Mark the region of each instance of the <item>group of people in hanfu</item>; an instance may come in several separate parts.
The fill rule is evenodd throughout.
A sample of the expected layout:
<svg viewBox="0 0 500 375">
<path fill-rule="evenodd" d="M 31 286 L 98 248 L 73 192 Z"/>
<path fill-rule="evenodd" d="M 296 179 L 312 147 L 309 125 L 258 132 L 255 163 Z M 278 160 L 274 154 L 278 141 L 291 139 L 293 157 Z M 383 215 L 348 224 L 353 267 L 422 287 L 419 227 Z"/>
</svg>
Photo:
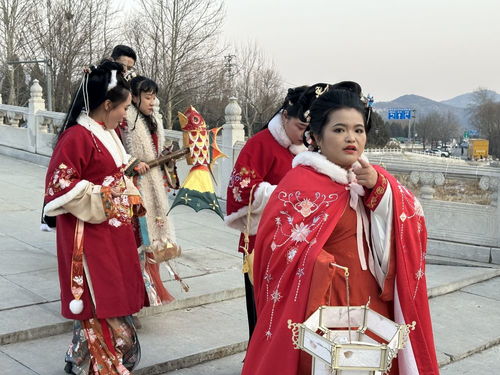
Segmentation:
<svg viewBox="0 0 500 375">
<path fill-rule="evenodd" d="M 414 324 L 407 343 L 392 362 L 389 374 L 438 374 L 425 278 L 426 230 L 422 207 L 414 195 L 393 176 L 380 166 L 371 164 L 364 153 L 372 122 L 372 99 L 364 95 L 359 84 L 349 81 L 330 84 L 322 83 L 289 89 L 276 112 L 264 127 L 247 141 L 234 165 L 228 186 L 226 225 L 241 232 L 238 248 L 242 253 L 250 340 L 243 366 L 243 375 L 311 374 L 312 356 L 295 348 L 288 322 L 303 322 L 321 306 L 369 305 L 372 310 L 398 324 Z M 146 163 L 168 151 L 162 122 L 154 110 L 158 86 L 153 80 L 133 73 L 137 56 L 130 47 L 118 45 L 109 59 L 85 69 L 58 136 L 46 176 L 44 207 L 45 222 L 56 229 L 62 316 L 74 321 L 73 339 L 66 353 L 66 372 L 74 374 L 129 374 L 138 364 L 141 354 L 136 330 L 139 320 L 133 316 L 144 307 L 168 303 L 174 298 L 164 286 L 159 260 L 174 258 L 180 254 L 169 212 L 168 191 L 173 188 L 168 168 L 151 167 Z M 132 159 L 136 160 L 135 176 L 125 173 Z M 350 270 L 348 286 L 345 274 L 344 269 Z"/>
</svg>

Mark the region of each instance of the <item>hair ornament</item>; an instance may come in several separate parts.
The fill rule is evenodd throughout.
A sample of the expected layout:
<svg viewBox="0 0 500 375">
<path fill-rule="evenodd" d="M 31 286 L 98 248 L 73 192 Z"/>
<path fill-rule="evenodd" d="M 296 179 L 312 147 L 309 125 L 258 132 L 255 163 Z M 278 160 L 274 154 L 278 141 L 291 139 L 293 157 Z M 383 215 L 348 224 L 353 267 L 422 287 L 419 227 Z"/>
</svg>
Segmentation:
<svg viewBox="0 0 500 375">
<path fill-rule="evenodd" d="M 111 79 L 108 85 L 107 91 L 109 91 L 115 87 L 116 87 L 118 82 L 117 81 L 117 70 L 112 70 L 111 73 Z"/>
<path fill-rule="evenodd" d="M 306 120 L 307 123 L 309 123 L 311 118 L 310 115 L 310 110 L 306 110 L 303 115 L 305 120 Z"/>
<path fill-rule="evenodd" d="M 317 86 L 315 88 L 315 92 L 316 98 L 317 98 L 322 95 L 329 90 L 329 86 L 328 83 L 325 87 Z"/>
<path fill-rule="evenodd" d="M 133 68 L 131 68 L 127 70 L 127 71 L 123 76 L 123 77 L 127 82 L 132 80 L 134 78 L 138 76 L 138 75 L 135 69 Z"/>
</svg>

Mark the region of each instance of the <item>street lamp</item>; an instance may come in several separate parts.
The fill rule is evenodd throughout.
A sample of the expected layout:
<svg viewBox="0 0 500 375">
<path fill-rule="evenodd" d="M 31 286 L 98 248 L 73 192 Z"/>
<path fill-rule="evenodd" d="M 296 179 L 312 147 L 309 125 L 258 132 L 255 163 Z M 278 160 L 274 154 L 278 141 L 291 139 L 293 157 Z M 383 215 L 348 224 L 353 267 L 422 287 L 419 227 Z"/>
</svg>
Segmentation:
<svg viewBox="0 0 500 375">
<path fill-rule="evenodd" d="M 47 88 L 47 105 L 48 111 L 52 111 L 52 64 L 50 59 L 45 59 L 41 60 L 32 60 L 12 61 L 8 61 L 7 64 L 9 65 L 28 64 L 41 63 L 45 64 L 45 73 Z"/>
</svg>

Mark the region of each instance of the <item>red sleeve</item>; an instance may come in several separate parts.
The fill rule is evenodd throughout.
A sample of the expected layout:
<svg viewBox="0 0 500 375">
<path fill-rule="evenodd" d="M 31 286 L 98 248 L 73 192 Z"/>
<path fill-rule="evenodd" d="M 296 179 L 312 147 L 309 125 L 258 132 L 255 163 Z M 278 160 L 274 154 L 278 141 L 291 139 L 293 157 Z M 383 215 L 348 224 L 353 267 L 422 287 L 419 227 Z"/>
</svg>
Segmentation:
<svg viewBox="0 0 500 375">
<path fill-rule="evenodd" d="M 364 198 L 364 203 L 370 210 L 374 211 L 378 206 L 384 195 L 388 185 L 387 179 L 382 174 L 378 173 L 378 177 L 375 186 L 371 189 L 367 190 L 368 194 Z"/>
<path fill-rule="evenodd" d="M 272 166 L 271 155 L 266 151 L 266 147 L 261 141 L 262 137 L 258 139 L 250 139 L 245 145 L 239 155 L 232 172 L 228 186 L 227 193 L 227 214 L 229 215 L 241 209 L 249 204 L 250 191 L 255 185 L 254 192 L 259 184 L 264 181 L 264 178 L 268 173 Z"/>
<path fill-rule="evenodd" d="M 78 191 L 83 188 L 84 179 L 82 173 L 89 161 L 88 158 L 91 153 L 86 145 L 87 144 L 85 134 L 79 131 L 75 125 L 75 129 L 69 128 L 58 142 L 55 148 L 47 171 L 45 189 L 45 204 L 65 195 L 78 186 Z"/>
</svg>

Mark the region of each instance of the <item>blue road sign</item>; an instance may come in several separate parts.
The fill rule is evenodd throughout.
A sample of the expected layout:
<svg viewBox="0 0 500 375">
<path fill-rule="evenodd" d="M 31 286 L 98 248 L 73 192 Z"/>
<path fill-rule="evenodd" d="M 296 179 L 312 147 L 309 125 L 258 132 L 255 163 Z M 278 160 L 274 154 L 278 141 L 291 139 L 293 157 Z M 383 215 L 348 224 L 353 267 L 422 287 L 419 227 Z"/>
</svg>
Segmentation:
<svg viewBox="0 0 500 375">
<path fill-rule="evenodd" d="M 411 119 L 412 117 L 412 110 L 410 109 L 388 109 L 388 120 L 402 120 Z"/>
</svg>

